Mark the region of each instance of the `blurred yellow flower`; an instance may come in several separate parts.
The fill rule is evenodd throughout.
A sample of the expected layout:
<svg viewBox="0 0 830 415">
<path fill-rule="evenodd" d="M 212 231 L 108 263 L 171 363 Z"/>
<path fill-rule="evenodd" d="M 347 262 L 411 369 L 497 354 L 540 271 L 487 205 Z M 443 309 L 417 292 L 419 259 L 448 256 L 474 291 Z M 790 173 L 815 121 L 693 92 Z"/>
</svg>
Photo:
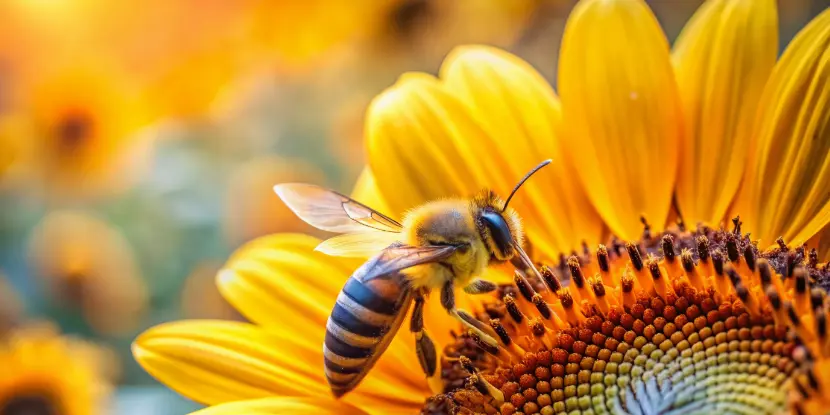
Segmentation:
<svg viewBox="0 0 830 415">
<path fill-rule="evenodd" d="M 1 113 L 0 118 L 0 153 L 0 189 L 6 189 L 18 187 L 32 177 L 31 166 L 27 166 L 24 160 L 26 155 L 31 153 L 32 144 L 21 138 L 31 136 L 30 124 L 21 113 Z"/>
<path fill-rule="evenodd" d="M 88 415 L 103 414 L 111 388 L 110 382 L 95 347 L 81 341 L 61 336 L 50 325 L 33 325 L 16 331 L 0 340 L 0 414 L 39 414 Z"/>
<path fill-rule="evenodd" d="M 128 242 L 119 231 L 100 219 L 78 211 L 55 211 L 43 218 L 38 226 L 33 230 L 28 249 L 28 256 L 31 268 L 41 279 L 42 284 L 53 299 L 68 307 L 80 309 L 88 323 L 97 331 L 108 334 L 124 333 L 135 328 L 141 320 L 148 301 L 148 293 L 132 250 Z"/>
<path fill-rule="evenodd" d="M 39 75 L 46 68 L 56 65 L 62 65 L 82 57 L 91 56 L 97 47 L 100 53 L 101 38 L 95 45 L 91 45 L 92 41 L 88 36 L 89 30 L 97 26 L 93 18 L 98 15 L 104 2 L 97 0 L 51 1 L 7 0 L 0 4 L 0 12 L 4 17 L 4 23 L 0 29 L 0 57 L 4 58 L 5 69 L 13 71 L 18 78 L 30 79 Z M 41 53 L 47 49 L 51 53 Z"/>
<path fill-rule="evenodd" d="M 141 86 L 142 97 L 152 103 L 153 114 L 163 116 L 198 116 L 210 106 L 218 91 L 236 76 L 265 67 L 284 73 L 302 72 L 327 59 L 332 50 L 366 36 L 399 0 L 362 0 L 350 3 L 315 0 L 303 2 L 252 0 L 230 2 L 176 1 L 150 0 L 143 3 L 140 11 L 119 3 L 100 0 L 40 1 L 13 0 L 0 5 L 0 12 L 4 17 L 4 27 L 0 27 L 0 57 L 9 57 L 13 70 L 37 78 L 45 69 L 70 63 L 93 61 L 102 56 L 109 58 L 128 71 L 134 83 Z M 50 50 L 51 54 L 37 54 L 34 50 Z"/>
<path fill-rule="evenodd" d="M 313 228 L 301 221 L 282 203 L 272 190 L 274 183 L 291 182 L 323 183 L 325 179 L 324 173 L 314 166 L 304 161 L 270 156 L 264 156 L 244 163 L 231 173 L 227 190 L 224 217 L 226 233 L 231 243 L 237 245 L 262 235 L 278 232 L 316 232 Z"/>
<path fill-rule="evenodd" d="M 22 175 L 27 178 L 26 186 L 34 190 L 43 189 L 56 198 L 79 198 L 115 192 L 133 183 L 149 149 L 148 142 L 136 140 L 136 132 L 149 123 L 147 108 L 143 106 L 130 81 L 112 68 L 84 66 L 58 68 L 34 82 L 23 86 L 19 115 L 24 126 L 12 131 L 5 131 L 0 134 L 16 134 L 13 139 L 22 149 L 15 168 L 26 172 Z"/>
<path fill-rule="evenodd" d="M 110 36 L 109 47 L 113 49 L 110 53 L 118 58 L 130 70 L 130 74 L 141 87 L 142 96 L 149 104 L 154 115 L 158 117 L 200 117 L 211 104 L 219 90 L 253 63 L 248 61 L 244 56 L 237 38 L 242 29 L 239 20 L 249 6 L 246 1 L 234 2 L 205 2 L 197 0 L 185 0 L 174 2 L 151 0 L 143 3 L 141 13 L 120 3 L 104 2 L 107 10 L 105 19 L 114 22 L 99 30 L 98 38 Z"/>
<path fill-rule="evenodd" d="M 13 162 L 17 155 L 19 145 L 15 139 L 14 134 L 9 131 L 10 129 L 6 124 L 10 122 L 9 117 L 2 114 L 2 110 L 0 110 L 0 178 L 2 178 L 3 174 L 6 170 Z"/>
<path fill-rule="evenodd" d="M 243 2 L 203 2 L 192 0 L 172 2 L 149 0 L 143 3 L 140 11 L 120 3 L 98 0 L 50 1 L 29 1 L 13 0 L 0 6 L 6 25 L 0 29 L 0 56 L 6 56 L 12 70 L 29 79 L 37 79 L 56 66 L 93 63 L 105 57 L 127 71 L 132 86 L 140 85 L 142 98 L 152 103 L 150 110 L 156 116 L 197 116 L 211 101 L 218 88 L 230 80 L 240 62 L 238 49 L 230 42 L 239 30 L 237 20 L 244 10 Z M 36 54 L 32 50 L 50 50 L 50 54 Z"/>
</svg>

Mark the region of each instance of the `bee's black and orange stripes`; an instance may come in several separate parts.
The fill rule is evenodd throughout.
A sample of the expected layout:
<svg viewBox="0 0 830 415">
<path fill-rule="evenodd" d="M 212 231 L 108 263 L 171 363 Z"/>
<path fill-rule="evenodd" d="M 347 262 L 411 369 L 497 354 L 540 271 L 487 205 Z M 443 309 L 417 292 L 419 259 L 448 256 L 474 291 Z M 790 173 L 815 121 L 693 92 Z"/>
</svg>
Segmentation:
<svg viewBox="0 0 830 415">
<path fill-rule="evenodd" d="M 363 282 L 360 277 L 366 268 L 371 267 L 373 261 L 370 261 L 351 276 L 339 294 L 331 314 L 328 319 L 324 347 L 325 374 L 334 395 L 339 397 L 353 389 L 369 371 L 377 359 L 385 350 L 402 323 L 412 298 L 411 291 L 400 273 Z"/>
</svg>

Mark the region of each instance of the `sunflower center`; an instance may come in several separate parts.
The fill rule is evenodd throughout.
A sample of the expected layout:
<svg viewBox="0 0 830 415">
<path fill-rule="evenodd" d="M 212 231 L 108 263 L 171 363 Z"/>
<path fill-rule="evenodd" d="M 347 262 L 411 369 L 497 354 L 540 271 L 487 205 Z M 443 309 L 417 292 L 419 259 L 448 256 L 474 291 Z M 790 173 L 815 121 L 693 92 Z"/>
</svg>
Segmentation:
<svg viewBox="0 0 830 415">
<path fill-rule="evenodd" d="M 0 402 L 0 415 L 60 415 L 57 407 L 48 396 L 32 393 L 12 397 L 3 402 Z"/>
<path fill-rule="evenodd" d="M 391 11 L 390 22 L 393 32 L 401 39 L 408 40 L 417 35 L 417 31 L 422 28 L 430 19 L 433 13 L 431 0 L 407 0 L 402 2 Z"/>
<path fill-rule="evenodd" d="M 58 122 L 55 128 L 55 132 L 58 142 L 59 151 L 71 152 L 83 147 L 85 143 L 92 136 L 94 124 L 91 118 L 86 114 L 80 111 L 72 111 L 63 116 Z"/>
<path fill-rule="evenodd" d="M 74 305 L 78 305 L 83 303 L 87 289 L 86 281 L 88 280 L 87 276 L 85 273 L 77 271 L 66 272 L 61 279 L 62 283 L 60 295 L 68 304 Z"/>
<path fill-rule="evenodd" d="M 819 268 L 801 248 L 792 251 L 784 245 L 763 255 L 737 227 L 733 232 L 701 229 L 691 233 L 683 229 L 652 236 L 649 231 L 639 243 L 613 243 L 591 252 L 564 258 L 557 267 L 541 267 L 542 281 L 534 280 L 532 272 L 516 280 L 517 286 L 502 286 L 498 298 L 486 304 L 477 318 L 492 328 L 491 336 L 501 340 L 498 348 L 484 342 L 474 333 L 462 333 L 444 351 L 443 372 L 447 393 L 429 399 L 423 413 L 553 414 L 558 413 L 643 413 L 688 412 L 767 413 L 784 411 L 790 387 L 806 395 L 821 395 L 823 390 L 814 370 L 804 370 L 804 355 L 821 355 L 830 345 L 824 308 L 824 290 L 809 287 L 828 281 L 828 267 Z"/>
</svg>

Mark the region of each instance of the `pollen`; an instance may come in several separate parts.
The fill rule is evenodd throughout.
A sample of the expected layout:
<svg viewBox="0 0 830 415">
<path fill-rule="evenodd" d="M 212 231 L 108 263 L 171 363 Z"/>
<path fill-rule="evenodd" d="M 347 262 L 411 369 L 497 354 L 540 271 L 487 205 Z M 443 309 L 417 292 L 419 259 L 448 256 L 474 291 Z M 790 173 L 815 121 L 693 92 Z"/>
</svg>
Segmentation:
<svg viewBox="0 0 830 415">
<path fill-rule="evenodd" d="M 703 228 L 691 232 L 684 227 L 658 234 L 646 231 L 642 240 L 623 243 L 616 241 L 561 260 L 559 264 L 539 264 L 541 281 L 528 269 L 514 279 L 518 286 L 503 286 L 476 316 L 500 339 L 498 346 L 484 344 L 473 334 L 462 334 L 444 350 L 442 365 L 446 393 L 429 399 L 422 413 L 548 414 L 659 413 L 777 413 L 790 409 L 806 413 L 819 413 L 830 405 L 830 337 L 824 287 L 830 280 L 828 264 L 818 264 L 804 246 L 792 250 L 780 240 L 776 249 L 762 253 L 742 230 L 737 220 L 732 231 Z"/>
</svg>

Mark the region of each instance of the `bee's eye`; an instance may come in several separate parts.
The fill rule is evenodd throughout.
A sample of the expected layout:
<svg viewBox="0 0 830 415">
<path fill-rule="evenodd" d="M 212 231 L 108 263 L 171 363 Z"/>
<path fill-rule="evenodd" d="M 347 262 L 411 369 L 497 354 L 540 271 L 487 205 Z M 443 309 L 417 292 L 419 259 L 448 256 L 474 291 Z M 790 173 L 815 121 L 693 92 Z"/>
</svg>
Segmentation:
<svg viewBox="0 0 830 415">
<path fill-rule="evenodd" d="M 491 237 L 495 243 L 496 246 L 501 253 L 507 253 L 511 251 L 513 241 L 511 233 L 507 223 L 499 213 L 491 211 L 483 212 L 480 219 L 487 228 Z"/>
<path fill-rule="evenodd" d="M 462 254 L 466 254 L 470 249 L 471 247 L 469 243 L 463 243 L 458 246 L 457 251 L 458 252 Z"/>
</svg>

